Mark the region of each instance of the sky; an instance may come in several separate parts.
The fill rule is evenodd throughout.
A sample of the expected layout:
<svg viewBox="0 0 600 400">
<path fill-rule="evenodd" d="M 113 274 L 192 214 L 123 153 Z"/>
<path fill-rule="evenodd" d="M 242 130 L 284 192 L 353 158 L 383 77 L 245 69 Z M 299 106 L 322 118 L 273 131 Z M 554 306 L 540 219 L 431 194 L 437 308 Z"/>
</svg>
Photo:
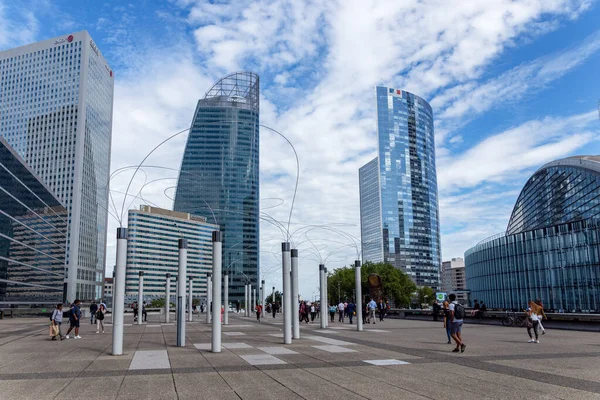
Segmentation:
<svg viewBox="0 0 600 400">
<path fill-rule="evenodd" d="M 375 85 L 405 89 L 429 101 L 434 111 L 441 232 L 442 260 L 458 257 L 481 240 L 505 230 L 516 198 L 528 178 L 546 162 L 573 155 L 600 154 L 599 132 L 600 64 L 600 3 L 594 0 L 380 0 L 272 0 L 262 1 L 140 0 L 132 1 L 0 0 L 0 50 L 87 29 L 115 73 L 115 89 L 111 170 L 139 164 L 150 150 L 174 133 L 189 128 L 197 102 L 217 79 L 234 71 L 251 70 L 260 74 L 260 122 L 283 133 L 295 147 L 299 161 L 299 185 L 289 226 L 300 255 L 300 293 L 308 299 L 318 290 L 318 262 L 325 262 L 330 270 L 350 264 L 357 256 L 356 244 L 360 239 L 358 168 L 376 156 Z M 113 214 L 126 215 L 126 210 L 148 202 L 170 209 L 186 139 L 185 133 L 164 144 L 149 157 L 142 171 L 132 179 L 131 169 L 110 181 L 115 204 Z M 287 225 L 296 181 L 297 163 L 290 145 L 275 133 L 260 129 L 261 211 Z M 280 243 L 286 239 L 266 218 L 261 223 L 261 277 L 269 287 L 281 288 Z M 116 218 L 109 218 L 107 270 L 114 266 Z M 136 197 L 123 195 L 129 182 Z"/>
</svg>

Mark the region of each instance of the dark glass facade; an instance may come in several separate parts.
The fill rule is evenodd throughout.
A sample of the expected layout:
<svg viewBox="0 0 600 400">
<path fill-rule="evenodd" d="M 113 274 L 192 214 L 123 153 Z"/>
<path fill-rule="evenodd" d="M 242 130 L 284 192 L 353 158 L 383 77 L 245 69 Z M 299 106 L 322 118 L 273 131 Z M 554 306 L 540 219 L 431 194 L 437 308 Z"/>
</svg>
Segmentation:
<svg viewBox="0 0 600 400">
<path fill-rule="evenodd" d="M 68 215 L 66 209 L 41 181 L 24 163 L 7 142 L 0 138 L 0 308 L 5 307 L 40 305 L 50 305 L 63 301 L 66 261 L 66 248 Z"/>
<path fill-rule="evenodd" d="M 418 96 L 402 90 L 385 87 L 376 87 L 377 105 L 378 159 L 378 166 L 381 215 L 381 231 L 383 260 L 401 269 L 411 276 L 417 285 L 438 288 L 441 262 L 434 131 L 432 110 L 429 104 Z M 374 219 L 362 211 L 366 209 L 361 201 L 361 223 Z M 367 197 L 363 190 L 374 190 L 369 185 L 361 186 L 361 199 Z M 362 242 L 368 242 L 367 238 L 363 237 Z"/>
<path fill-rule="evenodd" d="M 243 299 L 244 293 L 243 281 L 247 278 L 257 287 L 259 272 L 259 79 L 255 73 L 241 72 L 224 77 L 215 84 L 198 103 L 193 120 L 183 158 L 174 204 L 174 210 L 204 216 L 211 223 L 216 222 L 224 233 L 223 252 L 223 267 L 234 273 L 229 295 L 232 301 Z"/>
<path fill-rule="evenodd" d="M 465 253 L 467 285 L 473 299 L 483 300 L 491 307 L 514 309 L 523 309 L 529 300 L 541 299 L 547 309 L 571 311 L 600 311 L 600 157 L 586 157 L 573 157 L 549 163 L 536 172 L 527 182 L 517 200 L 505 234 L 495 236 L 480 243 Z"/>
</svg>

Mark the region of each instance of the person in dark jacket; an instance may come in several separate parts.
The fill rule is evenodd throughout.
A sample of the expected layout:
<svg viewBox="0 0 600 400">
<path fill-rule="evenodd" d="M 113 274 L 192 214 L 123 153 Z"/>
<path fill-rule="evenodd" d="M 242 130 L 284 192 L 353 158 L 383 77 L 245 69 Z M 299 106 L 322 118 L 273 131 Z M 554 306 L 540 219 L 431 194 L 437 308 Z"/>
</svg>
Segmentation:
<svg viewBox="0 0 600 400">
<path fill-rule="evenodd" d="M 90 324 L 94 324 L 94 320 L 96 316 L 96 312 L 98 311 L 98 305 L 93 300 L 90 306 Z"/>
<path fill-rule="evenodd" d="M 386 313 L 386 305 L 381 298 L 378 304 L 379 320 L 382 321 L 383 321 Z"/>
<path fill-rule="evenodd" d="M 438 316 L 440 309 L 440 307 L 436 300 L 435 302 L 434 300 L 432 307 L 433 313 L 433 319 L 434 321 L 438 321 Z"/>
</svg>

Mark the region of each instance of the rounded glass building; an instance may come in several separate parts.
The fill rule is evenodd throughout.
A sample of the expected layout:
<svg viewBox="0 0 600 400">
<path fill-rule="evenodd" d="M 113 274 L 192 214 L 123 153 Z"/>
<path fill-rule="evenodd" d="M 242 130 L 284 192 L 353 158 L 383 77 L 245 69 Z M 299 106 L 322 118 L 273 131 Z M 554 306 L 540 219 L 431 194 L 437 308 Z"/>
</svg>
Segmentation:
<svg viewBox="0 0 600 400">
<path fill-rule="evenodd" d="M 600 156 L 578 156 L 551 162 L 541 168 L 529 179 L 518 197 L 505 233 L 484 240 L 465 253 L 467 287 L 471 292 L 471 298 L 485 301 L 490 308 L 524 309 L 529 300 L 541 299 L 546 309 L 570 312 L 587 312 L 600 311 Z"/>
<path fill-rule="evenodd" d="M 244 282 L 249 281 L 257 288 L 259 271 L 259 76 L 251 72 L 237 72 L 224 77 L 214 84 L 198 102 L 184 153 L 174 201 L 174 211 L 184 212 L 206 217 L 208 221 L 219 225 L 224 234 L 223 249 L 223 267 L 234 274 L 229 292 L 231 301 L 243 300 Z"/>
</svg>

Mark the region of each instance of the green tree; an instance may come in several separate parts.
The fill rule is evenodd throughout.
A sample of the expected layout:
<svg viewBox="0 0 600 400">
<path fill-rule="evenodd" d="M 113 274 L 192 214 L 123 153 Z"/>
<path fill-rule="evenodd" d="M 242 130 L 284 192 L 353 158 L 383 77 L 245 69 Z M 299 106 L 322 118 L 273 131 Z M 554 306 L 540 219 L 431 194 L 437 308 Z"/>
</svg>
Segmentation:
<svg viewBox="0 0 600 400">
<path fill-rule="evenodd" d="M 368 275 L 373 273 L 379 275 L 382 280 L 384 300 L 392 302 L 398 307 L 403 306 L 409 306 L 412 294 L 416 291 L 416 286 L 408 275 L 391 265 L 386 263 L 368 263 L 363 264 L 361 271 L 361 289 L 364 298 L 369 298 L 370 288 L 368 281 Z M 342 300 L 353 299 L 355 294 L 355 274 L 354 267 L 345 267 L 333 270 L 329 275 L 328 284 L 329 302 L 335 304 Z"/>
<path fill-rule="evenodd" d="M 280 304 L 282 304 L 282 295 L 280 291 L 275 291 L 275 301 L 279 303 Z M 265 302 L 265 304 L 272 303 L 272 294 L 270 294 L 266 297 Z"/>
<path fill-rule="evenodd" d="M 419 305 L 424 304 L 426 304 L 431 305 L 433 301 L 435 298 L 435 290 L 427 286 L 421 286 L 417 291 L 418 301 Z"/>
</svg>

